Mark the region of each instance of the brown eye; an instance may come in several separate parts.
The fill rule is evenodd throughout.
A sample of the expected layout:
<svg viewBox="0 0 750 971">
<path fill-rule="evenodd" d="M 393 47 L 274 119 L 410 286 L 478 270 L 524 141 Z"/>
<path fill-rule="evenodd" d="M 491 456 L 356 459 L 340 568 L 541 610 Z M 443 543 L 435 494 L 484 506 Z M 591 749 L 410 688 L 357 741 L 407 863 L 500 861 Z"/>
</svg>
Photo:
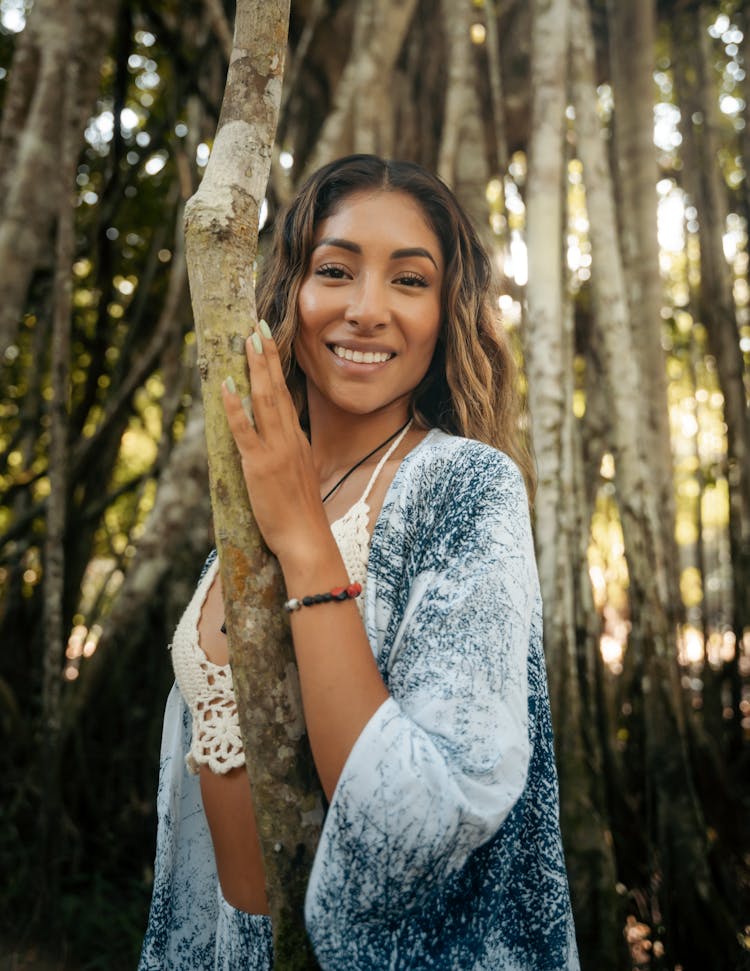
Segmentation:
<svg viewBox="0 0 750 971">
<path fill-rule="evenodd" d="M 422 276 L 416 273 L 410 272 L 401 274 L 395 281 L 398 284 L 410 287 L 427 287 L 428 285 L 427 280 Z"/>
<path fill-rule="evenodd" d="M 337 280 L 347 278 L 348 272 L 345 267 L 335 264 L 328 263 L 320 265 L 315 271 L 315 275 Z"/>
</svg>

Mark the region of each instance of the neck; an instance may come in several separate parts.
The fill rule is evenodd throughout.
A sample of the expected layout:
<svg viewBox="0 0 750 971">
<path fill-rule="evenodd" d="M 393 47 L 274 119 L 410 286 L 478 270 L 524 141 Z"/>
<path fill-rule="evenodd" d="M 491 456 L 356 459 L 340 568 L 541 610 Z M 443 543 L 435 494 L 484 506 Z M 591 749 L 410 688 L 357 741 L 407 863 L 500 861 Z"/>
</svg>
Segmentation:
<svg viewBox="0 0 750 971">
<path fill-rule="evenodd" d="M 347 469 L 408 421 L 408 409 L 405 402 L 397 402 L 377 412 L 364 415 L 356 415 L 331 407 L 329 402 L 325 407 L 317 407 L 314 401 L 309 401 L 308 408 L 313 458 L 321 483 Z"/>
</svg>

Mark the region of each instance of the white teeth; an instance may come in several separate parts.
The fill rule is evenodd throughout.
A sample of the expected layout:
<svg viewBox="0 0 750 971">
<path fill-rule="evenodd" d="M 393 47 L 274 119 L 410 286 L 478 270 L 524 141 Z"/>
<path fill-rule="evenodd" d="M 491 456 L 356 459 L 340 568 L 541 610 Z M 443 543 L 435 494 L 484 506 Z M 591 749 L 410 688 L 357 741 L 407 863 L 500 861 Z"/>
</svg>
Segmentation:
<svg viewBox="0 0 750 971">
<path fill-rule="evenodd" d="M 342 347 L 338 345 L 334 345 L 332 349 L 336 356 L 357 363 L 383 363 L 389 360 L 393 355 L 388 352 L 377 352 L 371 351 L 363 352 Z"/>
</svg>

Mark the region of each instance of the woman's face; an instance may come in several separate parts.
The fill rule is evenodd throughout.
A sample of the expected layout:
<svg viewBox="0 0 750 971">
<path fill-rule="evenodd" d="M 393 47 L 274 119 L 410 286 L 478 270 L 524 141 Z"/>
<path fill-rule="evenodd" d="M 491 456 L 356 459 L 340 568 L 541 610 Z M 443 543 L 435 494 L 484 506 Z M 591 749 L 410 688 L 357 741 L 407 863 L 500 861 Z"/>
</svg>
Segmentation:
<svg viewBox="0 0 750 971">
<path fill-rule="evenodd" d="M 406 418 L 411 394 L 427 372 L 437 343 L 441 318 L 441 298 L 444 267 L 439 240 L 427 222 L 419 204 L 406 192 L 387 190 L 357 192 L 344 199 L 335 212 L 317 226 L 312 254 L 298 297 L 299 330 L 293 347 L 297 362 L 307 378 L 308 403 L 312 415 L 320 404 L 358 415 L 389 410 Z"/>
</svg>

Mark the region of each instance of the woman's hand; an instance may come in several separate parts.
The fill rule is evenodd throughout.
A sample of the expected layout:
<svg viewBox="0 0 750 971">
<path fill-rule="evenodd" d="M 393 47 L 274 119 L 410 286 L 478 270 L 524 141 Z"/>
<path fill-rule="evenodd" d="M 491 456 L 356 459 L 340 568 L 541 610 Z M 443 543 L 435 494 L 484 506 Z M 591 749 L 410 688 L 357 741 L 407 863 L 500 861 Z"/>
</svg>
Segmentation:
<svg viewBox="0 0 750 971">
<path fill-rule="evenodd" d="M 222 393 L 230 428 L 237 444 L 252 509 L 264 539 L 281 563 L 288 594 L 297 598 L 349 583 L 344 565 L 329 526 L 319 494 L 319 484 L 309 444 L 301 428 L 285 382 L 276 347 L 267 329 L 260 329 L 247 340 L 246 349 L 250 375 L 254 425 L 244 411 L 240 397 L 225 383 Z M 350 601 L 324 603 L 292 613 L 290 620 L 302 690 L 303 706 L 315 764 L 329 801 L 345 762 L 364 726 L 388 696 L 356 606 Z M 334 644 L 345 650 L 346 663 L 341 663 L 342 652 L 331 648 Z"/>
<path fill-rule="evenodd" d="M 233 382 L 222 384 L 223 400 L 229 426 L 239 451 L 243 473 L 254 517 L 266 543 L 280 560 L 291 555 L 305 556 L 305 551 L 318 548 L 322 537 L 330 538 L 330 532 L 319 494 L 319 481 L 313 463 L 310 445 L 302 429 L 285 381 L 276 346 L 267 324 L 261 320 L 258 329 L 245 341 L 250 378 L 253 422 L 247 415 Z"/>
</svg>

